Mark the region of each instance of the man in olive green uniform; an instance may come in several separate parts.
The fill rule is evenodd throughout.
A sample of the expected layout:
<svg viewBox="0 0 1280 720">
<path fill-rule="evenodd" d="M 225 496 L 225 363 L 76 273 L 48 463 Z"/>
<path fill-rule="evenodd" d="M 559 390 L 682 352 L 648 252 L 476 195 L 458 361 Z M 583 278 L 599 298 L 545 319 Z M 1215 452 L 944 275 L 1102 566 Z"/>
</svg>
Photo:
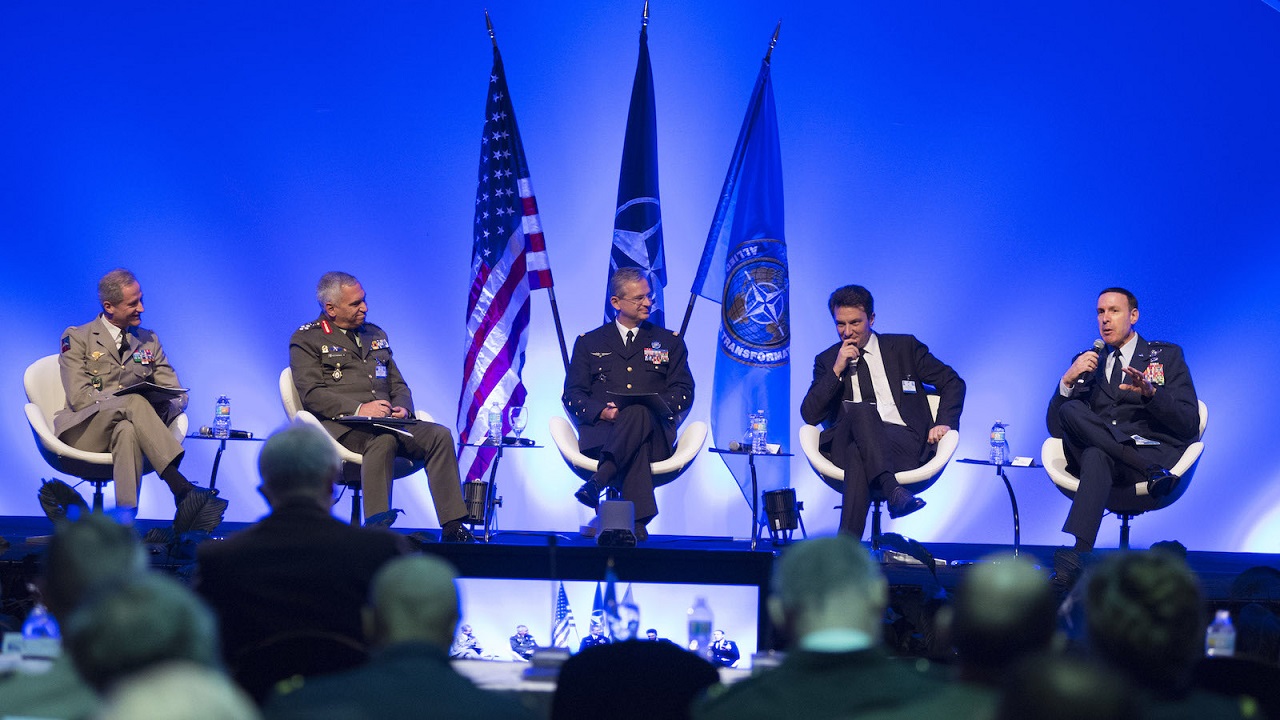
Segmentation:
<svg viewBox="0 0 1280 720">
<path fill-rule="evenodd" d="M 462 496 L 455 451 L 450 431 L 437 423 L 414 421 L 388 429 L 365 423 L 344 423 L 339 419 L 345 416 L 412 420 L 414 413 L 412 395 L 395 362 L 387 335 L 379 326 L 366 322 L 367 308 L 364 289 L 356 278 L 343 272 L 330 272 L 321 277 L 316 290 L 322 313 L 318 319 L 299 328 L 290 340 L 290 367 L 303 408 L 317 416 L 342 446 L 362 455 L 361 482 L 364 493 L 366 519 L 389 510 L 395 457 L 425 462 L 429 485 L 444 541 L 467 542 L 475 540 L 461 521 L 468 515 Z"/>
</svg>

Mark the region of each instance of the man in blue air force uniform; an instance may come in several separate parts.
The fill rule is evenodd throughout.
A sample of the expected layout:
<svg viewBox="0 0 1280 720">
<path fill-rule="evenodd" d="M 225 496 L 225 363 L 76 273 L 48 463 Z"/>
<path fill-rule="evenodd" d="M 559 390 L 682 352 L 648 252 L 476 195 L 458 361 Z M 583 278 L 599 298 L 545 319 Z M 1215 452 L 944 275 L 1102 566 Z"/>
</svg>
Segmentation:
<svg viewBox="0 0 1280 720">
<path fill-rule="evenodd" d="M 1106 359 L 1093 349 L 1076 355 L 1051 397 L 1046 420 L 1051 436 L 1062 438 L 1068 470 L 1080 479 L 1063 531 L 1075 536 L 1075 547 L 1054 557 L 1057 570 L 1079 571 L 1079 555 L 1092 549 L 1112 486 L 1145 482 L 1148 493 L 1156 498 L 1170 494 L 1180 479 L 1167 470 L 1176 464 L 1185 448 L 1197 439 L 1199 431 L 1198 399 L 1181 348 L 1171 343 L 1144 340 L 1134 328 L 1139 316 L 1137 298 L 1124 288 L 1107 288 L 1097 298 L 1097 320 Z"/>
<path fill-rule="evenodd" d="M 436 423 L 416 422 L 398 427 L 409 435 L 368 425 L 344 424 L 336 419 L 348 415 L 378 418 L 412 419 L 414 411 L 412 395 L 395 362 L 386 333 L 376 325 L 365 321 L 367 310 L 363 288 L 356 278 L 343 272 L 328 272 L 320 279 L 316 295 L 322 311 L 318 319 L 299 328 L 290 340 L 290 367 L 303 408 L 317 416 L 342 446 L 362 455 L 361 476 L 366 519 L 389 510 L 395 458 L 400 456 L 424 463 L 438 520 L 442 526 L 442 539 L 448 542 L 471 542 L 475 539 L 461 522 L 468 514 L 463 500 L 455 450 L 450 430 Z"/>
<path fill-rule="evenodd" d="M 678 334 L 647 322 L 652 304 L 650 285 L 642 272 L 634 268 L 620 268 L 610 281 L 611 304 L 618 312 L 617 320 L 578 337 L 566 377 L 562 400 L 579 428 L 579 447 L 583 453 L 600 461 L 597 472 L 574 494 L 586 506 L 596 509 L 600 495 L 607 488 L 619 489 L 623 499 L 634 503 L 637 539 L 647 539 L 646 524 L 658 513 L 650 464 L 670 457 L 677 438 L 677 429 L 693 402 L 694 382 L 689 369 L 685 344 Z M 667 412 L 658 413 L 641 403 L 620 406 L 608 393 L 624 394 L 656 393 Z"/>
</svg>

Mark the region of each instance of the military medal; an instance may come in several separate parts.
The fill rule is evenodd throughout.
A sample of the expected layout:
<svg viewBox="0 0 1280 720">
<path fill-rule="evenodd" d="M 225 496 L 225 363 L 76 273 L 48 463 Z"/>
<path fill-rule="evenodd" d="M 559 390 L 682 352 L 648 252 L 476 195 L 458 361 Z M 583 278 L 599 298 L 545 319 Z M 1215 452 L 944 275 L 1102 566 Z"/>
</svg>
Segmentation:
<svg viewBox="0 0 1280 720">
<path fill-rule="evenodd" d="M 331 375 L 334 381 L 340 381 L 343 375 L 340 365 L 335 368 Z"/>
</svg>

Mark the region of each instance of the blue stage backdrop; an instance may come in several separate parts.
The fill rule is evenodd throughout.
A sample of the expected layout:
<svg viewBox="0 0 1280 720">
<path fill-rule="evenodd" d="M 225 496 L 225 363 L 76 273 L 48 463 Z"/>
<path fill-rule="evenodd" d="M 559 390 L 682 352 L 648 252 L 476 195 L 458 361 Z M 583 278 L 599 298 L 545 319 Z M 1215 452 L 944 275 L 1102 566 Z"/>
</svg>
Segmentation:
<svg viewBox="0 0 1280 720">
<path fill-rule="evenodd" d="M 1182 343 L 1210 417 L 1206 451 L 1192 486 L 1175 506 L 1135 522 L 1134 545 L 1175 537 L 1193 549 L 1275 551 L 1280 544 L 1280 457 L 1274 449 L 1280 322 L 1275 300 L 1280 272 L 1280 12 L 1264 1 L 1050 3 L 784 2 L 653 3 L 648 39 L 653 66 L 671 324 L 683 309 L 754 78 L 777 19 L 784 21 L 772 62 L 785 182 L 791 292 L 793 433 L 813 356 L 836 338 L 824 301 L 834 286 L 857 281 L 876 293 L 878 330 L 915 333 L 969 382 L 958 457 L 983 457 L 991 423 L 1006 420 L 1015 454 L 1038 454 L 1048 396 L 1070 359 L 1095 338 L 1094 301 L 1099 288 L 1119 283 L 1137 292 L 1144 336 Z M 145 290 L 145 325 L 159 332 L 191 396 L 192 425 L 208 424 L 218 394 L 231 395 L 234 425 L 264 435 L 284 421 L 276 383 L 292 329 L 316 317 L 313 286 L 321 272 L 340 268 L 359 276 L 369 294 L 370 319 L 386 328 L 419 405 L 452 426 L 462 365 L 478 137 L 492 54 L 481 10 L 491 12 L 519 114 L 568 340 L 598 324 L 642 2 L 402 2 L 164 3 L 4 3 L 0 18 L 0 225 L 8 299 L 0 374 L 0 515 L 38 515 L 38 479 L 49 476 L 23 419 L 22 369 L 56 350 L 62 329 L 95 316 L 95 280 L 114 265 L 135 269 Z M 1006 492 L 987 468 L 953 465 L 927 494 L 928 508 L 890 527 L 925 541 L 1010 542 Z M 551 448 L 511 454 L 501 470 L 501 528 L 572 530 L 587 517 L 570 495 L 578 483 Z M 746 536 L 750 511 L 722 461 L 704 453 L 680 480 L 658 492 L 661 511 L 650 532 Z M 558 413 L 563 371 L 546 293 L 536 292 L 525 373 L 533 437 L 548 446 L 547 419 Z M 1025 543 L 1059 544 L 1067 502 L 1038 470 L 1015 471 Z M 219 481 L 234 521 L 260 517 L 255 445 L 229 448 Z M 700 302 L 686 337 L 699 392 L 691 418 L 708 419 L 719 309 Z M 837 497 L 796 456 L 789 467 L 811 533 L 835 529 Z M 420 476 L 395 488 L 404 526 L 436 525 Z M 141 516 L 169 517 L 173 502 L 152 478 L 142 487 Z M 214 443 L 189 440 L 185 471 L 206 480 Z M 1100 542 L 1116 543 L 1116 520 L 1106 520 Z M 770 439 L 797 451 L 795 436 Z"/>
</svg>

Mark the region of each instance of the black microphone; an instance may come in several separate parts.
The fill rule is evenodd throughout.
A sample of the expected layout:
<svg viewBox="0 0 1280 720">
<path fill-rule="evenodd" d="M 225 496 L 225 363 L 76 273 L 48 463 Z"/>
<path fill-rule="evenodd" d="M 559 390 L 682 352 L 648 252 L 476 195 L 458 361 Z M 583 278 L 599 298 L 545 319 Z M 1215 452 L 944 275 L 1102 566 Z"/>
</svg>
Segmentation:
<svg viewBox="0 0 1280 720">
<path fill-rule="evenodd" d="M 231 429 L 228 432 L 229 439 L 252 439 L 254 436 L 252 432 L 248 431 Z M 214 438 L 213 430 L 208 426 L 201 426 L 198 432 L 201 437 Z"/>
<path fill-rule="evenodd" d="M 1106 347 L 1104 341 L 1100 339 L 1095 339 L 1090 349 L 1101 357 L 1102 350 Z M 1081 386 L 1091 381 L 1095 373 L 1084 373 L 1077 378 L 1076 384 Z M 1083 351 L 1088 352 L 1089 350 Z"/>
</svg>

